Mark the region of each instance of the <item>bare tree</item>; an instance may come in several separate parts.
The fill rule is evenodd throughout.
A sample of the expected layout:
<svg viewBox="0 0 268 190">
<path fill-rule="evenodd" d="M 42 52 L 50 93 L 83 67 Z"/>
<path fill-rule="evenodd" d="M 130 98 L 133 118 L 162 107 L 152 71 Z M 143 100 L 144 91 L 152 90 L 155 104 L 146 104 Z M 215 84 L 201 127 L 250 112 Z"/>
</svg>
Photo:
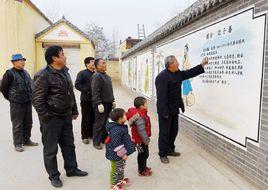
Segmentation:
<svg viewBox="0 0 268 190">
<path fill-rule="evenodd" d="M 94 43 L 95 45 L 95 53 L 96 57 L 105 59 L 109 57 L 117 55 L 116 54 L 116 43 L 108 39 L 105 35 L 103 29 L 103 27 L 101 27 L 92 22 L 88 24 L 87 24 L 84 30 L 84 31 Z"/>
</svg>

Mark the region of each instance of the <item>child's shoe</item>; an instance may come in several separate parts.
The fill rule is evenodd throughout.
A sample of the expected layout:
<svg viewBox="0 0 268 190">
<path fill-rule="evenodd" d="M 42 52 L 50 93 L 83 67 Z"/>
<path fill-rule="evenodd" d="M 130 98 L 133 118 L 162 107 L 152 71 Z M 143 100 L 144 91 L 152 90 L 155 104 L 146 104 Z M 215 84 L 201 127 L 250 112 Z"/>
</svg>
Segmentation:
<svg viewBox="0 0 268 190">
<path fill-rule="evenodd" d="M 142 171 L 144 172 L 139 172 L 139 176 L 151 176 L 152 174 L 152 172 L 147 170 Z"/>
<path fill-rule="evenodd" d="M 125 178 L 121 181 L 121 185 L 122 184 L 125 186 L 130 186 L 131 185 L 130 180 L 129 178 Z"/>
<path fill-rule="evenodd" d="M 124 190 L 123 187 L 122 183 L 120 183 L 116 184 L 114 187 L 113 186 L 111 190 Z"/>
<path fill-rule="evenodd" d="M 150 167 L 146 167 L 146 169 L 145 170 L 152 175 L 153 172 L 152 171 Z"/>
</svg>

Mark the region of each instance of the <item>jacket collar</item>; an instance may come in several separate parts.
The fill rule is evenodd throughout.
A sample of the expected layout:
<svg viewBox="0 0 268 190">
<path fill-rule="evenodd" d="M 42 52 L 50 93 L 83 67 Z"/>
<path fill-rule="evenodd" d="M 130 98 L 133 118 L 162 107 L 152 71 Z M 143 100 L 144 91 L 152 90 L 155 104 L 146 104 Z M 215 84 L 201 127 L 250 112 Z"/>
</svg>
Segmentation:
<svg viewBox="0 0 268 190">
<path fill-rule="evenodd" d="M 140 113 L 147 114 L 148 110 L 146 109 L 138 109 Z"/>
<path fill-rule="evenodd" d="M 169 71 L 171 70 L 165 69 L 166 72 L 171 74 L 175 74 L 181 71 L 180 70 L 179 68 L 177 71 L 173 72 Z"/>
<path fill-rule="evenodd" d="M 59 71 L 57 70 L 50 65 L 47 65 L 47 68 L 49 72 L 53 73 L 57 73 Z M 66 66 L 65 66 L 61 69 L 65 72 L 68 72 L 69 68 Z"/>
<path fill-rule="evenodd" d="M 96 73 L 99 73 L 105 75 L 106 73 L 107 72 L 102 72 L 96 71 Z"/>
<path fill-rule="evenodd" d="M 24 72 L 24 69 L 20 69 L 22 70 L 17 69 L 14 67 L 12 67 L 13 70 L 19 72 Z"/>
<path fill-rule="evenodd" d="M 84 69 L 86 70 L 90 73 L 94 74 L 93 73 L 95 72 L 88 69 Z"/>
<path fill-rule="evenodd" d="M 133 108 L 129 108 L 127 113 L 125 114 L 127 114 L 127 118 L 130 119 L 132 118 L 135 120 L 137 119 L 134 119 L 136 116 L 134 115 L 138 114 L 144 116 L 142 115 L 147 115 L 148 111 L 147 109 L 138 109 L 134 107 Z"/>
</svg>

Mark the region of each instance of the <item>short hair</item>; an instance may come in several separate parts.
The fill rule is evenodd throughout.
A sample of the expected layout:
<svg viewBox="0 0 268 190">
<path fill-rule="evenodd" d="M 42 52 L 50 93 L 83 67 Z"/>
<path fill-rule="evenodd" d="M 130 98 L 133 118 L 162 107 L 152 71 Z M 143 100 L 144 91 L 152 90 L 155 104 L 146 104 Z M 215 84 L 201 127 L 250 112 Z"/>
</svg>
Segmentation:
<svg viewBox="0 0 268 190">
<path fill-rule="evenodd" d="M 98 67 L 96 66 L 98 66 L 100 61 L 104 59 L 101 58 L 97 58 L 97 60 L 96 58 L 94 63 L 96 68 Z"/>
<path fill-rule="evenodd" d="M 59 46 L 52 46 L 48 48 L 45 53 L 45 59 L 48 65 L 51 65 L 49 64 L 53 63 L 53 57 L 59 57 L 59 53 L 64 50 L 63 49 L 63 48 Z"/>
<path fill-rule="evenodd" d="M 89 62 L 90 64 L 90 61 L 95 60 L 93 57 L 89 57 L 85 58 L 84 63 L 86 67 Z"/>
<path fill-rule="evenodd" d="M 125 110 L 121 108 L 116 108 L 110 113 L 110 117 L 112 121 L 117 122 L 118 122 L 118 120 L 124 116 L 125 112 Z"/>
<path fill-rule="evenodd" d="M 165 59 L 165 68 L 168 69 L 169 65 L 174 62 L 172 61 L 177 58 L 173 55 L 169 55 L 171 56 L 167 56 Z"/>
<path fill-rule="evenodd" d="M 146 98 L 145 98 L 141 96 L 137 97 L 134 99 L 134 106 L 138 109 L 145 104 L 146 100 L 147 102 Z"/>
</svg>

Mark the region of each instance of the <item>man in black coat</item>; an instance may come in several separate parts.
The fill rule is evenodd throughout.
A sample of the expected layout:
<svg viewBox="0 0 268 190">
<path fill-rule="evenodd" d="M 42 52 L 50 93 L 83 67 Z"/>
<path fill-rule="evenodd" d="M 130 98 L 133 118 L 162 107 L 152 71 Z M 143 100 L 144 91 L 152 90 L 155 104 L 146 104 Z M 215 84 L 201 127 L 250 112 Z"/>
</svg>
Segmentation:
<svg viewBox="0 0 268 190">
<path fill-rule="evenodd" d="M 37 146 L 38 144 L 30 140 L 31 135 L 32 123 L 32 101 L 31 103 L 32 98 L 31 79 L 30 75 L 28 73 L 24 68 L 26 59 L 20 54 L 13 54 L 11 61 L 14 67 L 6 71 L 3 77 L 1 85 L 1 91 L 6 99 L 10 102 L 10 114 L 13 127 L 12 129 L 13 133 L 13 143 L 15 147 L 15 150 L 19 152 L 23 152 L 24 150 L 22 145 L 27 146 Z"/>
<path fill-rule="evenodd" d="M 93 146 L 98 150 L 102 149 L 101 143 L 105 143 L 104 142 L 107 136 L 108 135 L 106 130 L 105 129 L 105 125 L 112 109 L 113 109 L 117 106 L 116 105 L 114 101 L 115 100 L 113 92 L 113 87 L 111 78 L 106 74 L 106 62 L 102 59 L 96 59 L 95 61 L 95 65 L 97 72 L 96 71 L 92 77 L 92 98 L 95 116 L 95 121 L 93 131 Z"/>
<path fill-rule="evenodd" d="M 58 46 L 52 46 L 47 49 L 45 53 L 45 58 L 48 65 L 37 73 L 34 78 L 33 93 L 33 104 L 38 114 L 41 126 L 44 159 L 45 167 L 52 185 L 55 187 L 61 187 L 62 183 L 59 177 L 60 173 L 57 166 L 57 161 L 58 143 L 60 147 L 64 161 L 64 168 L 65 168 L 67 177 L 76 176 L 86 176 L 88 173 L 78 169 L 76 158 L 74 140 L 72 120 L 76 120 L 78 116 L 77 107 L 73 90 L 73 85 L 66 64 L 66 59 L 62 48 Z"/>
<path fill-rule="evenodd" d="M 159 73 L 155 81 L 157 96 L 157 110 L 159 122 L 159 136 L 158 140 L 159 152 L 160 159 L 162 163 L 169 163 L 169 160 L 167 156 L 180 156 L 180 152 L 175 152 L 175 146 L 174 142 L 178 133 L 178 115 L 180 112 L 180 108 L 184 113 L 184 106 L 181 93 L 181 85 L 183 80 L 189 79 L 204 73 L 204 66 L 208 64 L 208 60 L 206 57 L 201 64 L 189 70 L 184 71 L 180 71 L 178 62 L 174 55 L 170 55 L 165 60 L 165 65 L 166 69 Z"/>
<path fill-rule="evenodd" d="M 86 69 L 79 72 L 76 79 L 75 84 L 76 89 L 80 91 L 81 93 L 80 99 L 81 103 L 80 102 L 81 107 L 82 117 L 81 128 L 81 132 L 82 142 L 85 144 L 89 144 L 90 139 L 94 138 L 93 137 L 94 114 L 93 106 L 92 104 L 91 85 L 91 79 L 94 72 L 95 67 L 94 66 L 94 58 L 92 57 L 87 57 L 84 61 L 86 68 Z"/>
</svg>

